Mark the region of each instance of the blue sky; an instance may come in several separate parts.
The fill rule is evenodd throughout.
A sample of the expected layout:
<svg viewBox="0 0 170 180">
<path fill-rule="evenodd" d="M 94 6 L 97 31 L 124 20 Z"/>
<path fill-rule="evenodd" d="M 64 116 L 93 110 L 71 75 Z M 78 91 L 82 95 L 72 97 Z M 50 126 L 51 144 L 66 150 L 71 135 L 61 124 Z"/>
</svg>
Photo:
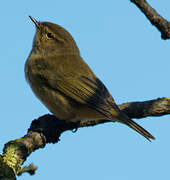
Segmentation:
<svg viewBox="0 0 170 180">
<path fill-rule="evenodd" d="M 35 27 L 28 17 L 29 14 L 41 21 L 50 21 L 58 24 L 66 28 L 74 37 L 80 49 L 81 55 L 90 66 L 96 74 L 106 85 L 118 104 L 129 101 L 141 101 L 153 99 L 160 97 L 169 97 L 169 91 L 170 87 L 169 80 L 170 71 L 169 48 L 169 40 L 161 40 L 159 32 L 150 23 L 134 4 L 129 1 L 98 0 L 90 1 L 92 0 L 80 1 L 76 0 L 68 1 L 64 0 L 60 1 L 51 0 L 45 1 L 10 1 L 8 0 L 1 2 L 0 18 L 1 16 L 1 35 L 0 72 L 1 92 L 0 97 L 1 101 L 0 106 L 1 115 L 0 138 L 0 148 L 2 152 L 3 144 L 10 140 L 18 138 L 25 134 L 32 120 L 49 112 L 39 100 L 34 95 L 25 80 L 24 73 L 24 64 L 31 49 L 33 37 L 35 32 Z M 150 143 L 129 128 L 119 123 L 109 123 L 90 128 L 85 128 L 79 129 L 76 133 L 66 132 L 60 137 L 61 141 L 57 144 L 49 144 L 43 149 L 41 149 L 31 154 L 24 165 L 28 165 L 32 162 L 39 167 L 35 175 L 31 177 L 27 174 L 17 179 L 30 180 L 51 179 L 53 178 L 63 180 L 69 179 L 74 180 L 98 179 L 99 180 L 135 180 L 152 179 L 157 180 L 169 178 L 170 147 L 169 142 L 170 130 L 170 115 L 160 117 L 150 117 L 136 121 L 153 134 L 157 139 Z M 170 1 L 166 0 L 158 1 L 152 1 L 148 2 L 161 14 L 166 18 L 170 20 Z"/>
</svg>

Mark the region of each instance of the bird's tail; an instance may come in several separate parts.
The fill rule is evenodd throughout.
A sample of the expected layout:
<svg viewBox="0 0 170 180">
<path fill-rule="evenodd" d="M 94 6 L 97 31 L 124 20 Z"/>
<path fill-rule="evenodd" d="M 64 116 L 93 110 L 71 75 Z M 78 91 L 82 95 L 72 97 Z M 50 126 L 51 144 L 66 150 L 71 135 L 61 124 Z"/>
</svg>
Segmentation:
<svg viewBox="0 0 170 180">
<path fill-rule="evenodd" d="M 151 139 L 153 140 L 156 138 L 153 136 L 146 130 L 138 124 L 132 120 L 125 114 L 120 111 L 119 110 L 119 114 L 117 118 L 117 122 L 118 121 L 124 124 L 125 124 L 137 132 L 143 136 L 148 140 L 151 141 Z"/>
<path fill-rule="evenodd" d="M 135 130 L 135 131 L 139 133 L 143 136 L 148 140 L 151 141 L 150 139 L 153 139 L 154 141 L 155 137 L 153 136 L 146 130 L 135 122 L 133 120 L 129 119 L 123 122 L 123 123 Z"/>
</svg>

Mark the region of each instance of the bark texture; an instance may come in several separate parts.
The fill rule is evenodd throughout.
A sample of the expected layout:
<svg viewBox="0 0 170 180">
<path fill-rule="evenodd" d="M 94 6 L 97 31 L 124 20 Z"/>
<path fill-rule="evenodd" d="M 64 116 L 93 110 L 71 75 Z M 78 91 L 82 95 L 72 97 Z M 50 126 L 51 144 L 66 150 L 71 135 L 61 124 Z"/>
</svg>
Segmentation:
<svg viewBox="0 0 170 180">
<path fill-rule="evenodd" d="M 151 23 L 153 25 L 160 31 L 162 39 L 164 39 L 165 40 L 170 38 L 170 22 L 165 19 L 159 14 L 158 13 L 157 11 L 148 4 L 146 0 L 131 0 L 131 2 L 135 4 L 144 14 Z"/>
</svg>

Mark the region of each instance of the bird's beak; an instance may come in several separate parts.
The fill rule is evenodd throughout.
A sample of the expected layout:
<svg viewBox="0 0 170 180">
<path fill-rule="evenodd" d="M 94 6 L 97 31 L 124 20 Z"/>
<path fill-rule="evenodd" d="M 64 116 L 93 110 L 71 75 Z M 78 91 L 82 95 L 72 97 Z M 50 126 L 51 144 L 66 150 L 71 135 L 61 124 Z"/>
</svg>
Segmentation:
<svg viewBox="0 0 170 180">
<path fill-rule="evenodd" d="M 36 28 L 40 29 L 40 22 L 36 21 L 32 16 L 29 16 L 29 17 L 35 25 L 36 27 Z"/>
</svg>

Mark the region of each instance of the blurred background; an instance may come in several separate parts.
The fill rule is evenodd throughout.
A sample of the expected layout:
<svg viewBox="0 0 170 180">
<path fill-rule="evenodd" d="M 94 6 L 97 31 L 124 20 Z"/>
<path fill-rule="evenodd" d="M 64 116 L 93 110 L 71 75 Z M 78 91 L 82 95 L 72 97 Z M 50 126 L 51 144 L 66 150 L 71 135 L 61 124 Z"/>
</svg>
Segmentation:
<svg viewBox="0 0 170 180">
<path fill-rule="evenodd" d="M 169 97 L 170 84 L 169 81 L 170 71 L 169 48 L 169 40 L 162 40 L 158 31 L 150 23 L 135 5 L 129 1 L 95 0 L 78 1 L 78 0 L 66 1 L 68 0 L 56 1 L 52 0 L 36 1 L 31 0 L 27 1 L 6 1 L 1 2 L 0 12 L 1 22 L 0 34 L 1 32 L 0 55 L 0 80 L 1 84 L 0 103 L 1 120 L 0 131 L 0 147 L 1 153 L 5 143 L 11 140 L 21 137 L 26 134 L 32 120 L 50 112 L 34 95 L 25 80 L 24 73 L 24 64 L 30 52 L 35 31 L 34 25 L 27 16 L 31 15 L 39 21 L 48 21 L 56 23 L 66 28 L 74 37 L 80 49 L 81 54 L 84 59 L 90 66 L 96 74 L 106 85 L 118 104 L 130 101 L 141 101 L 153 99 L 160 97 Z M 157 180 L 170 178 L 169 168 L 170 162 L 170 145 L 168 142 L 170 135 L 170 115 L 160 117 L 150 117 L 136 121 L 155 136 L 156 140 L 150 143 L 134 131 L 124 125 L 117 123 L 109 123 L 92 127 L 79 129 L 76 133 L 66 132 L 60 137 L 61 141 L 56 144 L 49 144 L 43 149 L 41 149 L 31 154 L 24 165 L 28 165 L 32 162 L 39 167 L 35 175 L 31 177 L 27 173 L 17 179 L 30 180 L 51 179 L 53 178 L 63 180 L 69 179 L 80 180 L 92 179 L 105 180 L 135 180 L 152 179 Z M 170 19 L 170 1 L 166 0 L 158 1 L 148 0 L 151 5 L 165 18 Z"/>
</svg>

